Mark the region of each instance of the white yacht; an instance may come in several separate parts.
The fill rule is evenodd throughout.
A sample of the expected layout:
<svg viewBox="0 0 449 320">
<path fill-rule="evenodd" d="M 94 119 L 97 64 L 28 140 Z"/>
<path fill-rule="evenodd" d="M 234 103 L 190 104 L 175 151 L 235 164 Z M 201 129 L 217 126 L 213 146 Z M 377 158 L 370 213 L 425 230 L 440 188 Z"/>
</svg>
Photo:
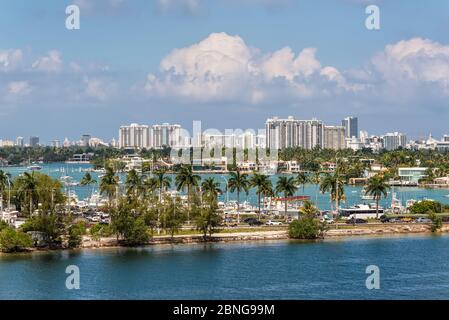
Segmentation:
<svg viewBox="0 0 449 320">
<path fill-rule="evenodd" d="M 377 212 L 379 216 L 383 215 L 384 214 L 384 210 L 383 208 L 379 206 L 378 211 L 376 211 L 376 206 L 375 204 L 357 204 L 359 205 L 355 205 L 348 208 L 343 208 L 339 209 L 339 212 L 340 216 L 350 218 L 354 217 L 357 218 L 376 218 L 376 212 Z"/>
</svg>

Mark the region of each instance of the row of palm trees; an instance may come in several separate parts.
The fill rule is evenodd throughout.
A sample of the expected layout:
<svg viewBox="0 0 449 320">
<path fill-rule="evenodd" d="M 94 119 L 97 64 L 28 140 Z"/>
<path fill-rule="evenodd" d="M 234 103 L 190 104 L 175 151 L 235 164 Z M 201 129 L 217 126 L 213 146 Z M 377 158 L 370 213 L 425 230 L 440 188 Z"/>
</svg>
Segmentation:
<svg viewBox="0 0 449 320">
<path fill-rule="evenodd" d="M 284 198 L 285 214 L 287 213 L 288 198 L 294 196 L 300 187 L 304 190 L 305 185 L 309 183 L 318 185 L 321 193 L 329 193 L 331 205 L 335 201 L 336 211 L 340 202 L 345 200 L 344 179 L 337 173 L 327 173 L 315 172 L 308 174 L 301 172 L 296 176 L 280 176 L 274 186 L 269 176 L 259 173 L 248 174 L 237 170 L 229 173 L 226 185 L 226 191 L 235 192 L 237 199 L 237 217 L 240 222 L 240 201 L 242 193 L 248 194 L 250 189 L 255 188 L 258 199 L 258 212 L 261 213 L 262 200 L 280 195 Z M 127 175 L 125 183 L 127 195 L 144 196 L 151 192 L 158 191 L 159 201 L 163 200 L 162 195 L 172 187 L 172 178 L 165 170 L 158 170 L 149 175 L 139 175 L 136 170 L 131 170 Z M 180 167 L 175 176 L 174 183 L 177 191 L 187 192 L 189 210 L 193 192 L 207 193 L 217 199 L 219 195 L 223 193 L 219 183 L 213 178 L 202 179 L 200 175 L 194 173 L 191 166 L 186 165 Z M 99 184 L 100 193 L 107 195 L 111 204 L 119 189 L 119 179 L 112 168 L 108 167 Z M 388 186 L 382 177 L 376 177 L 369 181 L 366 190 L 367 194 L 373 195 L 378 203 L 382 196 L 386 196 Z M 80 184 L 89 185 L 97 182 L 87 172 Z M 187 220 L 190 222 L 190 215 Z"/>
</svg>

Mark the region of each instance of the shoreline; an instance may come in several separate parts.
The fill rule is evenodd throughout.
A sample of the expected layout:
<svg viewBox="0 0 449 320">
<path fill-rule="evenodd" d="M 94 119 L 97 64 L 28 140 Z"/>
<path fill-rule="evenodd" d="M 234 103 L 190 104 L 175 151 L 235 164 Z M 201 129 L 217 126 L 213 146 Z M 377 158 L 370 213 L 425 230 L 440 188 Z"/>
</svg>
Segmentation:
<svg viewBox="0 0 449 320">
<path fill-rule="evenodd" d="M 169 245 L 197 244 L 220 243 L 234 243 L 252 241 L 300 240 L 289 238 L 287 230 L 279 230 L 277 231 L 256 231 L 252 232 L 216 233 L 204 240 L 204 236 L 200 234 L 190 235 L 176 235 L 173 237 L 166 235 L 153 237 L 148 243 L 137 246 L 128 246 L 120 244 L 115 237 L 103 238 L 100 241 L 94 240 L 87 236 L 83 236 L 83 242 L 79 248 L 57 248 L 53 249 L 45 248 L 36 248 L 29 251 L 14 253 L 4 253 L 0 252 L 0 256 L 5 255 L 41 253 L 51 252 L 102 249 L 125 248 L 142 248 L 154 246 Z M 367 238 L 374 238 L 386 236 L 432 235 L 429 224 L 414 224 L 408 223 L 408 224 L 364 226 L 358 226 L 354 228 L 348 228 L 332 229 L 327 231 L 322 239 L 316 239 L 319 241 L 356 238 L 360 237 Z M 439 235 L 449 233 L 449 224 L 444 224 L 442 228 L 434 234 Z"/>
</svg>

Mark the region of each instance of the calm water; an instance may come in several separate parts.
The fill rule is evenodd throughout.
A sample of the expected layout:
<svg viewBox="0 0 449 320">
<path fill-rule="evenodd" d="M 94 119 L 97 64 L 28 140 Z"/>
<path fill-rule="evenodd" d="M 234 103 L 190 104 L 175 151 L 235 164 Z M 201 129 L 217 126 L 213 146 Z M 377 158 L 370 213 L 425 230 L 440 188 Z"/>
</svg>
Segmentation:
<svg viewBox="0 0 449 320">
<path fill-rule="evenodd" d="M 426 189 L 404 187 L 406 188 L 394 188 L 398 199 L 402 200 L 404 205 L 408 199 L 412 199 L 421 200 L 425 198 L 429 198 L 447 204 L 449 204 L 449 190 L 439 189 L 434 189 L 430 190 Z M 42 172 L 58 179 L 63 176 L 71 176 L 73 181 L 80 181 L 85 173 L 81 170 L 92 167 L 88 164 L 72 164 L 56 163 L 54 164 L 46 164 L 42 165 Z M 329 194 L 320 194 L 318 186 L 310 184 L 305 186 L 304 191 L 301 187 L 296 194 L 306 195 L 310 196 L 312 201 L 316 203 L 321 210 L 326 210 L 330 209 Z M 358 187 L 346 186 L 345 191 L 347 199 L 343 206 L 347 206 L 367 202 L 361 199 L 362 191 L 362 187 Z M 92 187 L 75 186 L 69 188 L 76 192 L 80 200 L 89 197 L 92 191 Z M 247 196 L 241 193 L 241 201 L 248 201 L 253 205 L 257 205 L 257 197 L 255 189 L 252 189 Z M 226 180 L 226 175 L 202 175 L 203 178 L 210 177 L 214 177 L 221 185 L 222 190 L 225 190 Z M 2 168 L 10 172 L 14 177 L 26 171 L 26 167 L 16 167 L 12 168 Z M 236 200 L 236 193 L 225 193 L 220 197 L 220 201 L 225 201 L 227 197 L 230 200 Z M 391 203 L 391 191 L 386 199 L 382 199 L 381 203 L 384 207 L 388 207 Z M 270 176 L 274 186 L 277 180 L 277 176 Z M 97 173 L 91 173 L 95 180 L 100 181 Z M 121 181 L 125 180 L 124 175 L 121 175 Z"/>
<path fill-rule="evenodd" d="M 0 299 L 449 299 L 449 236 L 411 236 L 398 238 L 361 238 L 311 243 L 303 243 L 287 241 L 269 242 L 148 247 L 137 249 L 117 249 L 85 250 L 74 252 L 60 252 L 7 256 L 0 256 Z M 65 288 L 65 268 L 69 265 L 76 265 L 80 268 L 81 280 L 81 290 L 70 291 Z M 366 277 L 365 270 L 368 265 L 377 265 L 380 269 L 380 290 L 368 290 L 365 286 Z"/>
</svg>

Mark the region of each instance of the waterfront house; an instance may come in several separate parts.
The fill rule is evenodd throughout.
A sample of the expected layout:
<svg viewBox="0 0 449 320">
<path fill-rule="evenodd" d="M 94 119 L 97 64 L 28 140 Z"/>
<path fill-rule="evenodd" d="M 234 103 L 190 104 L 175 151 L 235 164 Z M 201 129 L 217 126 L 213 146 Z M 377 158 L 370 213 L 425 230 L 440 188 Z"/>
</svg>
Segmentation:
<svg viewBox="0 0 449 320">
<path fill-rule="evenodd" d="M 401 181 L 405 184 L 418 184 L 420 179 L 421 179 L 427 176 L 426 172 L 428 168 L 424 167 L 406 167 L 402 168 L 398 168 L 398 175 Z"/>
</svg>

